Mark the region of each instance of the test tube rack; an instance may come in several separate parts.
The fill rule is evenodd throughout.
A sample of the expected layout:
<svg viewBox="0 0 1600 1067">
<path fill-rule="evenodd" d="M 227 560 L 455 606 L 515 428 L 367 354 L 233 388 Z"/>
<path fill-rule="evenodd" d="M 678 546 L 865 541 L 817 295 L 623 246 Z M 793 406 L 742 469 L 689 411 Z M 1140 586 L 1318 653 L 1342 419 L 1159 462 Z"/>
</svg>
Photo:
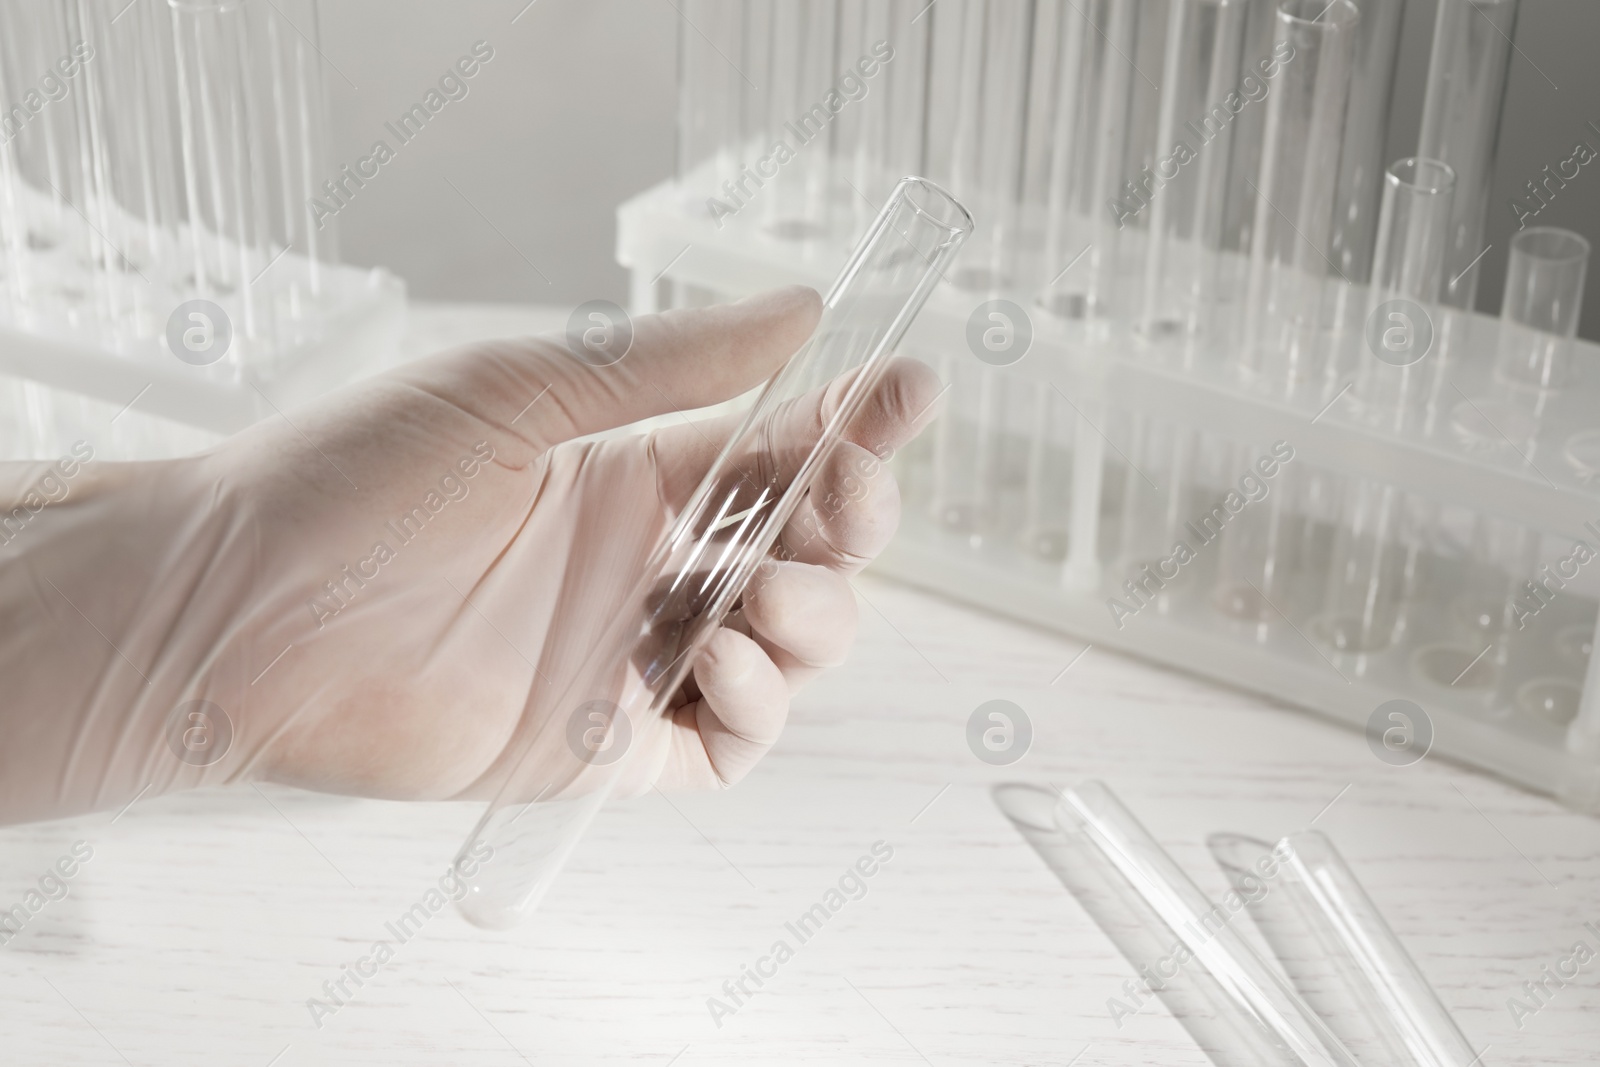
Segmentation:
<svg viewBox="0 0 1600 1067">
<path fill-rule="evenodd" d="M 181 0 L 133 5 L 105 0 L 16 0 L 0 11 L 0 368 L 24 426 L 17 432 L 42 448 L 57 397 L 81 396 L 210 433 L 229 433 L 351 380 L 394 352 L 404 325 L 405 285 L 388 272 L 344 265 L 337 260 L 337 213 L 362 182 L 327 153 L 326 62 L 319 46 L 318 0 Z"/>
<path fill-rule="evenodd" d="M 1222 353 L 1154 340 L 1127 322 L 1087 324 L 1050 315 L 1026 292 L 967 291 L 941 284 L 900 348 L 942 369 L 950 386 L 946 412 L 918 443 L 894 460 L 904 499 L 901 532 L 874 565 L 875 571 L 1004 614 L 1272 697 L 1363 729 L 1376 747 L 1390 728 L 1414 732 L 1411 759 L 1427 751 L 1479 767 L 1582 810 L 1600 813 L 1600 659 L 1591 655 L 1597 606 L 1594 574 L 1546 582 L 1519 630 L 1475 639 L 1442 596 L 1472 586 L 1474 524 L 1491 522 L 1530 532 L 1540 564 L 1570 559 L 1575 541 L 1600 551 L 1600 467 L 1592 464 L 1600 399 L 1600 346 L 1571 340 L 1580 379 L 1553 400 L 1529 410 L 1509 406 L 1492 370 L 1503 324 L 1479 313 L 1439 310 L 1426 413 L 1401 428 L 1372 426 L 1345 392 L 1325 404 L 1289 399 L 1242 385 Z M 647 190 L 618 207 L 617 259 L 631 274 L 634 311 L 741 297 L 776 284 L 825 284 L 849 250 L 846 235 L 777 236 L 754 219 L 710 219 L 677 179 Z M 1317 501 L 1318 492 L 1358 485 L 1382 485 L 1424 505 L 1421 531 L 1404 539 L 1410 584 L 1395 641 L 1379 649 L 1338 649 L 1321 635 L 1318 584 L 1330 569 L 1340 509 Z M 1182 531 L 1208 516 L 1279 441 L 1294 455 L 1264 482 L 1275 495 L 1248 504 L 1233 521 L 1273 503 L 1299 511 L 1306 596 L 1276 596 L 1270 610 L 1244 619 L 1218 609 L 1214 592 L 1226 546 Z M 1149 489 L 1168 504 L 1166 536 L 1187 537 L 1194 556 L 1159 592 L 1146 578 L 1142 605 L 1125 582 L 1140 583 L 1151 557 L 1130 558 L 1127 547 L 1145 533 L 1130 498 Z M 968 340 L 976 309 L 998 296 L 1026 309 L 1034 336 L 1025 357 L 1008 366 L 984 365 Z M 941 481 L 968 463 L 980 515 L 953 518 Z M 1554 571 L 1496 574 L 1509 596 L 1521 595 Z M 1358 330 L 1326 338 L 1352 367 L 1363 343 Z M 1383 710 L 1399 698 L 1421 709 L 1398 720 Z"/>
</svg>

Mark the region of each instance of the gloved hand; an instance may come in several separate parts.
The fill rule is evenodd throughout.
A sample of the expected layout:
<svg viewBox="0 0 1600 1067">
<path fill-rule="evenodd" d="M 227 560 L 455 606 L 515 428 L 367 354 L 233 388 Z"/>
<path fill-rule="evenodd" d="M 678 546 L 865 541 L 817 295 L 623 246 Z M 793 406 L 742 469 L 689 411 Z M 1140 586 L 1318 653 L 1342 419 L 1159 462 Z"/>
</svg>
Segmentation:
<svg viewBox="0 0 1600 1067">
<path fill-rule="evenodd" d="M 717 419 L 598 442 L 573 439 L 653 415 L 708 405 L 740 394 L 765 380 L 810 335 L 821 309 L 816 293 L 796 286 L 721 307 L 640 317 L 630 353 L 618 364 L 595 368 L 573 357 L 558 338 L 474 344 L 374 378 L 283 417 L 271 417 L 201 456 L 157 463 L 90 463 L 0 551 L 0 823 L 64 816 L 192 786 L 253 777 L 361 796 L 427 799 L 488 797 L 509 772 L 515 735 L 556 738 L 561 692 L 638 576 L 634 571 L 707 470 L 734 423 Z M 921 363 L 897 360 L 783 535 L 784 554 L 700 655 L 666 718 L 636 725 L 628 788 L 714 788 L 739 780 L 776 740 L 797 686 L 845 656 L 857 619 L 847 579 L 888 541 L 898 518 L 898 490 L 875 458 L 906 442 L 930 416 L 939 382 Z M 0 464 L 0 502 L 8 511 L 47 472 L 44 464 Z M 815 433 L 837 384 L 793 411 L 800 434 Z M 548 743 L 531 758 L 573 761 Z"/>
</svg>

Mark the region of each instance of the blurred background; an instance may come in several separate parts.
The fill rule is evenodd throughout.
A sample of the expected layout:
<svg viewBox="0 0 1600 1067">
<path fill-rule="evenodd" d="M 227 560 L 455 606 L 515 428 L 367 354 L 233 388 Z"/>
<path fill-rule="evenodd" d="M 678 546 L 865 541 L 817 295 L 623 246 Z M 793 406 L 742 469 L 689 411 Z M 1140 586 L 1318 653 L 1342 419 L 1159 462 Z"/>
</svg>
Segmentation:
<svg viewBox="0 0 1600 1067">
<path fill-rule="evenodd" d="M 450 103 L 340 214 L 343 256 L 352 263 L 387 266 L 407 279 L 413 299 L 574 303 L 595 297 L 626 301 L 626 274 L 614 261 L 615 205 L 673 173 L 675 157 L 676 65 L 680 16 L 672 0 L 470 0 L 443 5 L 426 0 L 338 0 L 323 7 L 322 40 L 331 66 L 332 156 L 348 162 L 366 153 L 384 131 L 480 38 L 494 48 L 494 57 L 471 82 L 468 97 Z M 1479 310 L 1498 314 L 1509 237 L 1517 225 L 1510 203 L 1543 169 L 1567 160 L 1580 139 L 1599 149 L 1600 71 L 1593 52 L 1600 37 L 1600 4 L 1590 0 L 1524 0 L 1518 18 L 1488 230 L 1489 251 L 1480 265 Z M 1411 155 L 1416 145 L 1435 0 L 1409 0 L 1385 159 Z M 1600 233 L 1600 165 L 1600 160 L 1582 170 L 1530 224 Z M 1600 340 L 1600 271 L 1590 272 L 1580 336 Z"/>
</svg>

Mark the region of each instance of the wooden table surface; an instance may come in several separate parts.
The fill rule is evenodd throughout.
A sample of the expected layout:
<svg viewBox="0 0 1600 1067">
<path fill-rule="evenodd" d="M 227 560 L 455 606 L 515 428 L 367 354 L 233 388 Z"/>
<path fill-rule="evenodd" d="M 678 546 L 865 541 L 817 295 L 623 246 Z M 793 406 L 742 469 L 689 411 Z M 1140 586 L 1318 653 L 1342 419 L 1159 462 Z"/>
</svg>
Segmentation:
<svg viewBox="0 0 1600 1067">
<path fill-rule="evenodd" d="M 384 1065 L 907 1063 L 1198 1065 L 1209 1061 L 1159 1003 L 1116 1025 L 1107 1005 L 1134 972 L 990 801 L 994 783 L 1107 781 L 1209 894 L 1226 888 L 1202 842 L 1219 829 L 1272 838 L 1314 823 L 1337 843 L 1487 1064 L 1589 1064 L 1600 1058 L 1600 957 L 1518 1026 L 1506 1003 L 1583 941 L 1600 950 L 1585 921 L 1600 927 L 1600 822 L 1432 757 L 1402 769 L 1377 760 L 1359 733 L 1211 684 L 866 576 L 856 579 L 863 625 L 852 660 L 798 696 L 783 740 L 747 781 L 726 795 L 652 795 L 609 806 L 532 923 L 508 934 L 477 930 L 445 908 L 330 1015 L 307 1007 L 429 890 L 478 814 L 477 805 L 388 803 L 324 797 L 269 785 L 140 800 L 123 812 L 0 831 L 0 908 L 9 907 L 79 840 L 94 854 L 0 955 L 0 1065 Z M 1032 748 L 1015 766 L 990 767 L 967 748 L 966 721 L 978 704 L 1002 697 L 1023 707 L 1034 725 Z M 413 350 L 463 336 L 560 325 L 548 311 L 421 307 L 414 311 Z M 893 856 L 803 944 L 787 928 L 879 841 Z M 753 996 L 717 1019 L 707 1004 L 783 938 L 795 951 Z"/>
</svg>

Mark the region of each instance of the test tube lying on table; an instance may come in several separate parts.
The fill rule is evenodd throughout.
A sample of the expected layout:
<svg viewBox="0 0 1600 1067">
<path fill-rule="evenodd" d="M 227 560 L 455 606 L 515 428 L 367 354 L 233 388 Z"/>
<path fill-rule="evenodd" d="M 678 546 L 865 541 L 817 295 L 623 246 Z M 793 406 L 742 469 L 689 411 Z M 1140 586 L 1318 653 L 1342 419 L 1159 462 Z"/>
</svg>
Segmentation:
<svg viewBox="0 0 1600 1067">
<path fill-rule="evenodd" d="M 1061 794 L 1017 783 L 998 786 L 993 793 L 998 806 L 1143 978 L 1125 983 L 1123 994 L 1141 1006 L 1152 993 L 1160 998 L 1215 1063 L 1353 1067 L 1357 1062 L 1288 984 L 1259 957 L 1231 923 L 1238 917 L 1211 903 L 1107 786 L 1091 781 Z"/>
<path fill-rule="evenodd" d="M 1330 840 L 1316 830 L 1286 836 L 1275 845 L 1233 834 L 1212 835 L 1207 844 L 1235 889 L 1246 900 L 1253 920 L 1302 996 L 1365 1063 L 1390 1063 L 1423 1067 L 1459 1067 L 1478 1062 L 1482 1054 L 1474 1051 L 1433 989 Z M 1272 880 L 1264 881 L 1254 872 L 1271 869 Z"/>
</svg>

